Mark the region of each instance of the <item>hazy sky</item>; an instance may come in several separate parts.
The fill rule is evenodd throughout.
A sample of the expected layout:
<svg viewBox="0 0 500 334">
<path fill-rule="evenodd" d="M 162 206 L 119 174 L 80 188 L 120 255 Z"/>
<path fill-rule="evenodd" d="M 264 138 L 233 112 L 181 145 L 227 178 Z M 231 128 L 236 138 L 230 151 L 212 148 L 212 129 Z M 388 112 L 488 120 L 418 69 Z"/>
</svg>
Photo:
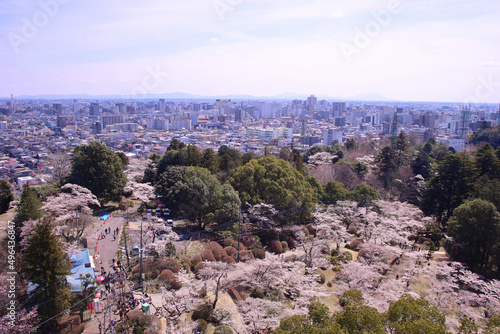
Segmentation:
<svg viewBox="0 0 500 334">
<path fill-rule="evenodd" d="M 267 96 L 288 92 L 346 97 L 373 92 L 398 100 L 499 102 L 500 96 L 500 2 L 496 0 L 403 0 L 399 1 L 359 0 L 175 0 L 128 1 L 124 0 L 44 0 L 38 1 L 16 0 L 1 0 L 0 8 L 0 96 L 50 94 L 130 94 L 182 92 L 205 95 L 249 94 Z"/>
</svg>

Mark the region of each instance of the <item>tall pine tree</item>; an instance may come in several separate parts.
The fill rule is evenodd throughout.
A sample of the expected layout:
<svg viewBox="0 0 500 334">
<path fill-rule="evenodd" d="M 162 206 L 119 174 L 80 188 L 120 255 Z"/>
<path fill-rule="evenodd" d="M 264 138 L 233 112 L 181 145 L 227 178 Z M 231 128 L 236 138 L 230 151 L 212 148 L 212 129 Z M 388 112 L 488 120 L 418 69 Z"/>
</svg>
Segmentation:
<svg viewBox="0 0 500 334">
<path fill-rule="evenodd" d="M 33 299 L 35 304 L 39 305 L 38 312 L 42 319 L 49 319 L 57 315 L 70 306 L 70 288 L 65 277 L 71 273 L 71 264 L 68 256 L 63 250 L 62 245 L 56 234 L 53 232 L 54 228 L 51 218 L 45 216 L 39 223 L 35 225 L 33 233 L 29 240 L 24 257 L 25 270 L 29 277 L 31 282 L 37 286 L 33 294 Z M 56 318 L 46 323 L 48 327 L 54 326 Z"/>
<path fill-rule="evenodd" d="M 24 224 L 23 223 L 29 220 L 36 220 L 40 219 L 43 215 L 43 211 L 40 210 L 42 203 L 32 188 L 26 185 L 21 196 L 21 200 L 17 210 L 16 216 L 14 218 L 14 224 L 15 222 L 17 240 L 19 241 L 20 236 L 20 231 Z"/>
</svg>

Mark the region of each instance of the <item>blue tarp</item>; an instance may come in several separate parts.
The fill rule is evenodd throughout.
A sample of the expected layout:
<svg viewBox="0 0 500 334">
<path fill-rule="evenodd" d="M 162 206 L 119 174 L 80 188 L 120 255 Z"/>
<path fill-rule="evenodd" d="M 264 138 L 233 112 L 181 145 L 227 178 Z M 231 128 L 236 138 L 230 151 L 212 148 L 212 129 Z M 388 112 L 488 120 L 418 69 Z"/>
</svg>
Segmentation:
<svg viewBox="0 0 500 334">
<path fill-rule="evenodd" d="M 98 220 L 107 220 L 110 216 L 110 214 L 109 213 L 105 213 L 105 214 L 99 217 Z"/>
<path fill-rule="evenodd" d="M 84 249 L 76 253 L 70 255 L 70 259 L 72 266 L 71 270 L 71 274 L 67 276 L 67 282 L 71 284 L 71 292 L 82 291 L 81 280 L 80 275 L 81 273 L 84 277 L 86 274 L 90 274 L 91 279 L 95 279 L 95 275 L 93 267 L 87 267 L 84 265 L 91 262 L 89 251 L 88 249 Z"/>
</svg>

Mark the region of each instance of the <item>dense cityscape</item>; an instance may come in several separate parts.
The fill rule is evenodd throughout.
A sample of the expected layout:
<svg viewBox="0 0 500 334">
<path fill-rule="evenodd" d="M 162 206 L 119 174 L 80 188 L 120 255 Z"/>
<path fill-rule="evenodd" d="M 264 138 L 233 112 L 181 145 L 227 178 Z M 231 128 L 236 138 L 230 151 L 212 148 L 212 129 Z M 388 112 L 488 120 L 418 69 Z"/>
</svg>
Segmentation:
<svg viewBox="0 0 500 334">
<path fill-rule="evenodd" d="M 2 0 L 0 8 L 0 333 L 18 334 L 500 334 L 500 85 L 499 2 L 492 0 L 356 0 L 212 0 L 84 1 L 50 0 L 28 1 Z"/>
</svg>

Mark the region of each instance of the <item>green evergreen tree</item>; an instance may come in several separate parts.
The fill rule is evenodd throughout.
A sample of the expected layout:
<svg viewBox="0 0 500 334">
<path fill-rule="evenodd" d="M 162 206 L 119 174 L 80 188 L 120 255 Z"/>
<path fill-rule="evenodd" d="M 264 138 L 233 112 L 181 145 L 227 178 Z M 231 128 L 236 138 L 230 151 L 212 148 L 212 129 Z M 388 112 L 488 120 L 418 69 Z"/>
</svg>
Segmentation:
<svg viewBox="0 0 500 334">
<path fill-rule="evenodd" d="M 487 143 L 479 148 L 476 152 L 475 157 L 476 168 L 478 169 L 480 176 L 487 175 L 491 179 L 500 179 L 500 163 L 498 158 L 496 157 L 495 152 L 492 146 Z"/>
<path fill-rule="evenodd" d="M 491 203 L 481 199 L 476 199 L 471 201 L 467 201 L 455 209 L 452 216 L 449 221 L 448 233 L 461 248 L 459 254 L 472 268 L 478 265 L 482 268 L 488 266 L 494 255 L 494 249 L 497 245 L 500 239 L 500 215 L 495 206 Z"/>
<path fill-rule="evenodd" d="M 346 189 L 344 187 L 342 183 L 334 181 L 330 181 L 324 186 L 323 197 L 323 203 L 326 204 L 336 204 L 337 201 L 343 201 L 348 199 L 350 195 L 350 192 Z"/>
<path fill-rule="evenodd" d="M 384 187 L 387 189 L 391 186 L 396 172 L 398 167 L 397 164 L 397 155 L 395 151 L 390 147 L 388 146 L 383 148 L 381 152 L 376 156 L 375 161 L 376 166 L 377 164 L 379 177 L 384 183 Z"/>
<path fill-rule="evenodd" d="M 57 235 L 53 232 L 54 228 L 52 221 L 49 217 L 45 217 L 39 223 L 35 225 L 33 233 L 29 240 L 24 257 L 25 270 L 29 277 L 31 282 L 37 286 L 32 296 L 34 303 L 38 304 L 38 313 L 42 319 L 49 319 L 57 315 L 70 306 L 70 288 L 65 277 L 71 273 L 71 264 L 67 254 L 63 251 L 62 246 Z M 53 319 L 46 324 L 50 327 L 54 327 L 56 319 Z"/>
<path fill-rule="evenodd" d="M 9 206 L 10 202 L 14 200 L 14 198 L 10 184 L 5 180 L 4 179 L 0 179 L 0 214 L 2 214 L 6 212 L 9 208 Z"/>
<path fill-rule="evenodd" d="M 98 142 L 92 142 L 87 145 L 77 146 L 73 152 L 72 161 L 72 169 L 69 178 L 70 182 L 84 187 L 88 189 L 101 201 L 105 202 L 109 200 L 119 201 L 123 193 L 123 189 L 127 181 L 123 171 L 121 158 L 109 148 Z"/>
<path fill-rule="evenodd" d="M 389 311 L 387 312 L 388 324 L 391 333 L 420 334 L 420 333 L 437 334 L 446 334 L 445 317 L 436 307 L 430 305 L 428 301 L 423 298 L 415 299 L 409 295 L 405 294 L 398 300 L 390 303 Z"/>
<path fill-rule="evenodd" d="M 44 212 L 40 210 L 42 203 L 38 197 L 33 189 L 28 185 L 26 185 L 21 196 L 20 204 L 17 208 L 17 212 L 14 218 L 14 222 L 16 227 L 16 234 L 19 241 L 20 230 L 24 224 L 23 223 L 29 220 L 38 220 L 43 216 Z"/>
</svg>

